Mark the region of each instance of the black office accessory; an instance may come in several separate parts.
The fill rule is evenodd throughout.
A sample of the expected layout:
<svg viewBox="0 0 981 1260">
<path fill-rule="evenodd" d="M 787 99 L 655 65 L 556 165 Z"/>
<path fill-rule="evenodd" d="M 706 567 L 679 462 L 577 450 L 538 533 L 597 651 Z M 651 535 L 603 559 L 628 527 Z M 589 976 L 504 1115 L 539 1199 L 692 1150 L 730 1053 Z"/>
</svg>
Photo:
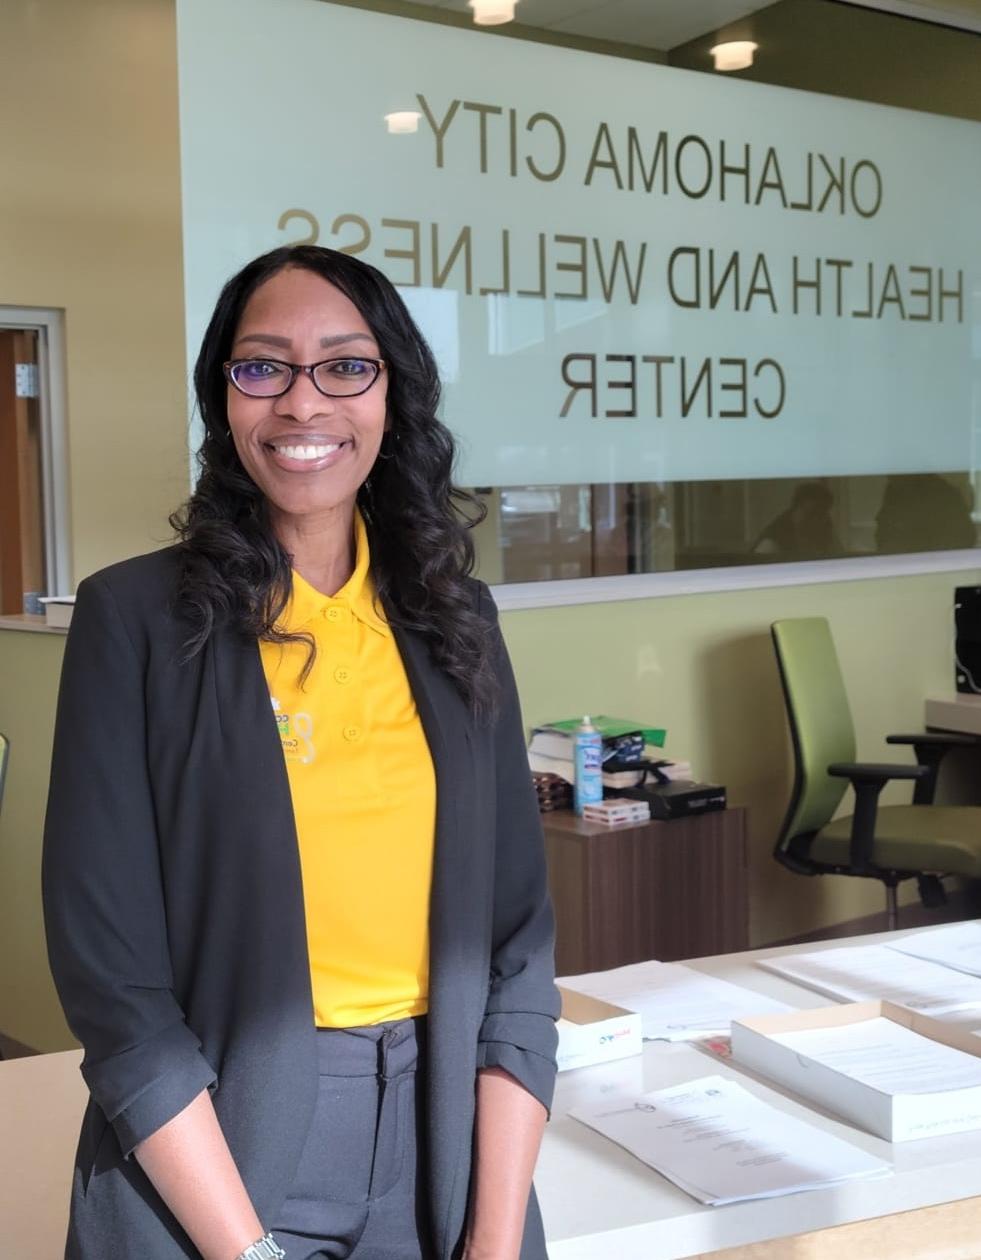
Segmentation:
<svg viewBox="0 0 981 1260">
<path fill-rule="evenodd" d="M 724 786 L 684 780 L 671 780 L 656 761 L 645 760 L 632 767 L 640 771 L 639 781 L 633 786 L 619 786 L 609 791 L 609 795 L 647 801 L 650 807 L 652 819 L 667 820 L 720 810 L 726 808 L 726 790 Z"/>
<path fill-rule="evenodd" d="M 648 785 L 646 798 L 650 805 L 652 819 L 669 820 L 726 809 L 726 788 L 720 785 L 681 781 Z M 631 796 L 637 789 L 633 789 L 621 794 Z"/>
<path fill-rule="evenodd" d="M 955 629 L 955 682 L 957 693 L 981 694 L 981 586 L 955 587 L 954 611 Z"/>
</svg>

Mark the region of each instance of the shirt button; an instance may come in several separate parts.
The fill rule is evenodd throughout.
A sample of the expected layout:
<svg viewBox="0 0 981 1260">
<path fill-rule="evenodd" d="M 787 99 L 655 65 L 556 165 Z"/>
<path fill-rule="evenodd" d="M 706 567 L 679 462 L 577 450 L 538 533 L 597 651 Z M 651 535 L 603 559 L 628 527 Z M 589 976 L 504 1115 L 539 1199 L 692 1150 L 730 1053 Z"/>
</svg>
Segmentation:
<svg viewBox="0 0 981 1260">
<path fill-rule="evenodd" d="M 356 742 L 362 737 L 362 729 L 356 725 L 348 725 L 343 730 L 343 735 L 344 739 L 350 742 Z"/>
<path fill-rule="evenodd" d="M 340 609 L 335 607 L 330 607 L 326 612 L 326 618 L 332 622 L 337 622 L 342 618 L 342 613 Z"/>
<path fill-rule="evenodd" d="M 340 667 L 334 670 L 334 679 L 339 684 L 347 684 L 351 678 L 351 671 L 345 667 Z"/>
</svg>

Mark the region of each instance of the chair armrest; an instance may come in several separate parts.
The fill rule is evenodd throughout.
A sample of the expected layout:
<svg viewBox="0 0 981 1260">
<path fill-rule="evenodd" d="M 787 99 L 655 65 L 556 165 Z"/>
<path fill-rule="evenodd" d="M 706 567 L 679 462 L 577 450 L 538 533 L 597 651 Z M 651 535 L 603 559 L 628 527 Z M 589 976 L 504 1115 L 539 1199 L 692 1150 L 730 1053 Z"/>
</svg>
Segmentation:
<svg viewBox="0 0 981 1260">
<path fill-rule="evenodd" d="M 935 774 L 934 767 L 921 765 L 867 763 L 834 763 L 827 767 L 827 773 L 832 776 L 849 778 L 855 794 L 855 806 L 852 818 L 849 863 L 851 871 L 856 874 L 867 874 L 874 865 L 873 858 L 875 829 L 879 796 L 885 784 L 891 780 L 926 780 Z"/>
<path fill-rule="evenodd" d="M 893 745 L 911 745 L 918 763 L 929 768 L 930 774 L 915 785 L 913 804 L 933 804 L 941 763 L 951 749 L 962 747 L 980 747 L 981 741 L 977 736 L 959 732 L 924 732 L 913 734 L 894 734 L 886 737 L 886 743 Z"/>
<path fill-rule="evenodd" d="M 853 782 L 876 783 L 881 787 L 890 780 L 916 780 L 926 778 L 931 772 L 931 767 L 922 765 L 867 763 L 834 763 L 826 768 L 830 776 L 850 778 Z"/>
</svg>

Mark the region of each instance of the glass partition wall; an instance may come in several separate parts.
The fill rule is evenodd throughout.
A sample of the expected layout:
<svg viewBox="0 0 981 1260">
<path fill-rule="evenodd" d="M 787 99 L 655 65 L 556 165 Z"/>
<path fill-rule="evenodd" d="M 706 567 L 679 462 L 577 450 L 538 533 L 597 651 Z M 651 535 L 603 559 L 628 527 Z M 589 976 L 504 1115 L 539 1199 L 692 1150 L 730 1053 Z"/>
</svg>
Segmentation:
<svg viewBox="0 0 981 1260">
<path fill-rule="evenodd" d="M 489 513 L 478 534 L 481 565 L 500 583 L 521 583 L 625 574 L 648 574 L 766 564 L 938 552 L 976 547 L 979 543 L 978 466 L 975 436 L 981 411 L 981 292 L 958 293 L 964 327 L 965 415 L 924 414 L 922 429 L 924 452 L 930 448 L 932 433 L 950 423 L 964 425 L 966 465 L 937 471 L 852 475 L 527 485 L 479 489 Z M 743 39 L 757 44 L 752 63 L 731 77 L 981 122 L 981 34 L 829 0 L 780 0 L 662 51 L 665 64 L 709 75 L 717 74 L 711 50 L 718 43 Z M 943 231 L 942 220 L 924 227 L 936 244 Z M 975 159 L 981 167 L 981 125 Z M 915 319 L 918 312 L 904 307 L 902 316 Z"/>
<path fill-rule="evenodd" d="M 459 439 L 458 480 L 480 494 L 488 514 L 476 531 L 480 575 L 495 585 L 807 562 L 839 561 L 958 551 L 978 545 L 978 442 L 981 408 L 981 29 L 960 29 L 835 0 L 661 0 L 655 5 L 519 0 L 517 23 L 477 31 L 464 1 L 308 2 L 283 11 L 267 0 L 295 54 L 290 66 L 270 66 L 257 25 L 233 21 L 235 0 L 211 0 L 206 8 L 180 0 L 188 347 L 192 353 L 219 283 L 250 255 L 289 241 L 313 241 L 364 257 L 392 277 L 435 350 L 444 386 L 442 416 Z M 256 185 L 256 156 L 275 153 L 276 176 Z M 215 145 L 230 157 L 223 181 L 212 179 Z M 247 93 L 256 75 L 268 83 L 262 102 Z M 332 75 L 316 73 L 329 44 Z"/>
</svg>

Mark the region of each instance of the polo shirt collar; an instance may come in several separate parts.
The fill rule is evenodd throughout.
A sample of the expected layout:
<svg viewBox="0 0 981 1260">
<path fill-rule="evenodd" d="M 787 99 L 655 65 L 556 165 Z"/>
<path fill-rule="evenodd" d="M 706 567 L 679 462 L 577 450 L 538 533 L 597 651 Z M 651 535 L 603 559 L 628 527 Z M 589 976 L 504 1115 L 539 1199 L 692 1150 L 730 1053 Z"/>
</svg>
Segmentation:
<svg viewBox="0 0 981 1260">
<path fill-rule="evenodd" d="M 334 596 L 327 596 L 316 589 L 293 569 L 291 594 L 280 620 L 280 627 L 288 632 L 296 632 L 309 627 L 312 621 L 332 607 L 345 607 L 362 623 L 383 636 L 391 637 L 391 630 L 378 605 L 374 584 L 370 571 L 370 553 L 366 528 L 360 512 L 356 508 L 354 521 L 355 535 L 355 566 L 350 578 Z"/>
</svg>

